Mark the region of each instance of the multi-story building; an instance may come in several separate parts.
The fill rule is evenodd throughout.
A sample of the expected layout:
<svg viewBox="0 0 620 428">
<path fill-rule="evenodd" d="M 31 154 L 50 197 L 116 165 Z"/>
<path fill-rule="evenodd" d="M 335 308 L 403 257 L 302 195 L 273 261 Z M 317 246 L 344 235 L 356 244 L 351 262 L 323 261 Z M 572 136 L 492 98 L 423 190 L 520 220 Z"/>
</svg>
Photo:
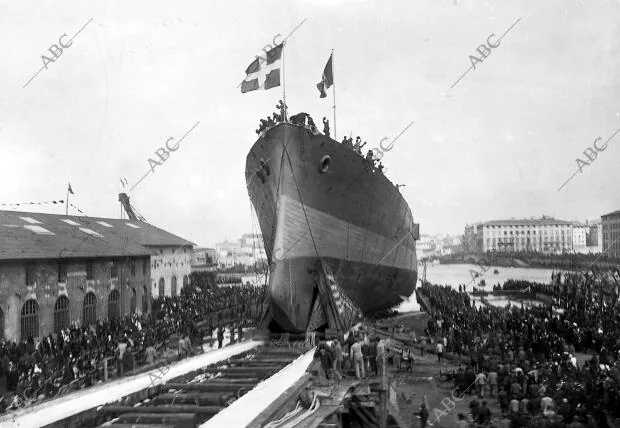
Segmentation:
<svg viewBox="0 0 620 428">
<path fill-rule="evenodd" d="M 240 239 L 235 242 L 228 242 L 226 239 L 224 242 L 216 244 L 216 252 L 218 256 L 218 261 L 220 266 L 227 267 L 238 265 L 252 266 L 266 260 L 266 255 L 263 244 L 262 237 L 260 234 L 244 234 Z"/>
<path fill-rule="evenodd" d="M 192 257 L 191 268 L 192 272 L 203 271 L 215 271 L 217 267 L 218 262 L 217 257 L 217 253 L 215 249 L 211 248 L 198 247 L 193 249 L 192 253 Z"/>
<path fill-rule="evenodd" d="M 462 242 L 463 250 L 466 253 L 474 254 L 482 252 L 483 245 L 482 244 L 482 223 L 475 223 L 470 225 L 466 225 L 465 228 Z"/>
<path fill-rule="evenodd" d="M 620 257 L 620 210 L 601 216 L 602 222 L 602 252 L 610 256 Z"/>
<path fill-rule="evenodd" d="M 149 286 L 157 267 L 152 267 L 161 257 L 155 253 L 165 253 L 171 248 L 185 249 L 190 243 L 176 236 L 143 222 L 126 220 L 5 211 L 0 211 L 0 339 L 17 340 L 43 336 L 73 324 L 87 325 L 102 319 L 111 319 L 128 314 L 149 312 L 154 289 Z"/>
<path fill-rule="evenodd" d="M 588 253 L 589 251 L 587 245 L 587 237 L 590 227 L 586 224 L 581 223 L 577 222 L 573 222 L 572 227 L 572 238 L 573 252 L 578 253 Z"/>
<path fill-rule="evenodd" d="M 599 218 L 595 220 L 585 221 L 589 228 L 586 232 L 586 244 L 589 252 L 594 253 L 598 253 L 602 252 L 602 220 Z"/>
<path fill-rule="evenodd" d="M 531 251 L 557 253 L 573 250 L 572 222 L 556 219 L 544 216 L 539 219 L 526 219 L 494 220 L 483 223 L 478 233 L 482 239 L 482 251 L 510 251 Z"/>
</svg>

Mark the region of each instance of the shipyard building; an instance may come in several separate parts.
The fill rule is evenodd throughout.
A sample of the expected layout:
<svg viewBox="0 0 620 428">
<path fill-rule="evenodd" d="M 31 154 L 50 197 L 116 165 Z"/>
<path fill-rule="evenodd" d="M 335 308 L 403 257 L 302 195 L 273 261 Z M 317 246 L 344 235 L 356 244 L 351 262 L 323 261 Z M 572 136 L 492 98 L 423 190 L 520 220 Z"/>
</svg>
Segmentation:
<svg viewBox="0 0 620 428">
<path fill-rule="evenodd" d="M 611 256 L 620 257 L 620 210 L 616 211 L 602 216 L 602 251 Z"/>
<path fill-rule="evenodd" d="M 71 324 L 88 325 L 104 319 L 112 319 L 129 314 L 150 312 L 153 297 L 176 294 L 189 280 L 192 243 L 186 240 L 141 221 L 8 211 L 0 211 L 0 333 L 5 340 L 20 340 L 39 337 L 67 327 Z"/>
</svg>

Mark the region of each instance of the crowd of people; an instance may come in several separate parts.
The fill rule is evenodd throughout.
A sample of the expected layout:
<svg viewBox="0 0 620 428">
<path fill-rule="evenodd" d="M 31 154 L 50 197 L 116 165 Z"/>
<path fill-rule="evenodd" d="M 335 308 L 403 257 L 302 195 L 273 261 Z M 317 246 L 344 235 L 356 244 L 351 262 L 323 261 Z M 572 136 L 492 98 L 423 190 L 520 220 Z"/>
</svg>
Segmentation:
<svg viewBox="0 0 620 428">
<path fill-rule="evenodd" d="M 287 118 L 286 113 L 287 106 L 281 100 L 276 107 L 280 113 L 274 113 L 266 119 L 260 119 L 260 126 L 255 132 L 260 135 L 270 128 L 280 123 L 287 121 L 292 124 L 307 127 L 314 136 L 320 133 L 313 119 L 308 113 L 302 112 Z M 361 137 L 357 136 L 354 143 L 352 137 L 345 137 L 341 140 L 343 145 L 356 153 L 360 156 L 364 156 L 362 150 L 367 143 L 362 141 Z M 378 171 L 382 173 L 384 166 L 378 159 L 375 159 L 374 154 L 372 150 L 368 150 L 364 158 L 368 162 Z M 330 131 L 329 120 L 323 116 L 323 135 L 330 137 Z"/>
<path fill-rule="evenodd" d="M 4 383 L 4 393 L 0 398 L 0 413 L 20 406 L 24 403 L 62 394 L 63 392 L 87 387 L 103 381 L 108 367 L 110 376 L 121 376 L 141 365 L 153 363 L 169 348 L 178 349 L 179 359 L 192 353 L 192 344 L 200 345 L 204 336 L 210 337 L 217 326 L 221 332 L 228 325 L 231 332 L 231 343 L 234 343 L 236 328 L 238 341 L 242 336 L 242 328 L 255 325 L 261 317 L 266 287 L 243 286 L 206 288 L 184 287 L 180 296 L 159 298 L 153 301 L 151 314 L 135 314 L 112 320 L 100 320 L 89 326 L 74 326 L 40 338 L 30 338 L 19 343 L 2 341 L 0 345 L 0 382 Z"/>
<path fill-rule="evenodd" d="M 555 305 L 516 309 L 505 309 L 488 306 L 476 307 L 471 302 L 468 295 L 453 288 L 423 284 L 421 290 L 430 303 L 433 315 L 427 326 L 427 334 L 449 352 L 453 352 L 466 367 L 459 369 L 454 385 L 462 391 L 472 391 L 480 399 L 497 399 L 507 427 L 608 427 L 607 416 L 620 418 L 620 314 L 618 300 L 618 285 L 613 272 L 609 271 L 595 277 L 588 273 L 566 272 L 554 274 L 553 286 L 542 287 L 554 297 Z M 472 418 L 483 425 L 489 422 L 488 415 L 479 402 L 475 399 L 471 407 Z M 511 281 L 508 288 L 536 287 L 541 284 Z M 595 354 L 582 364 L 577 363 L 576 353 L 590 353 Z"/>
</svg>

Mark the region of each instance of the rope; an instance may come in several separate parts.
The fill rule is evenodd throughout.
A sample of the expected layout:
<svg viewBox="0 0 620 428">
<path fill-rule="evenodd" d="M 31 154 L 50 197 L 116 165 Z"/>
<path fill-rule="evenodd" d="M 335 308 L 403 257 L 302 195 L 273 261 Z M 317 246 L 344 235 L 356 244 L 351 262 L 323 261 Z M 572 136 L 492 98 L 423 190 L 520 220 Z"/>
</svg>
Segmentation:
<svg viewBox="0 0 620 428">
<path fill-rule="evenodd" d="M 285 146 L 284 151 L 285 155 L 286 154 L 291 170 L 294 182 L 297 190 L 301 205 L 308 228 L 315 251 L 317 257 L 319 257 L 318 249 L 317 249 L 315 240 L 312 233 L 307 215 L 300 191 L 290 158 Z"/>
<path fill-rule="evenodd" d="M 305 419 L 311 415 L 318 410 L 320 406 L 320 402 L 317 395 L 315 395 L 312 402 L 310 408 L 304 411 L 304 410 L 300 403 L 298 402 L 294 410 L 291 411 L 286 414 L 279 420 L 273 421 L 263 427 L 266 428 L 294 428 Z"/>
</svg>

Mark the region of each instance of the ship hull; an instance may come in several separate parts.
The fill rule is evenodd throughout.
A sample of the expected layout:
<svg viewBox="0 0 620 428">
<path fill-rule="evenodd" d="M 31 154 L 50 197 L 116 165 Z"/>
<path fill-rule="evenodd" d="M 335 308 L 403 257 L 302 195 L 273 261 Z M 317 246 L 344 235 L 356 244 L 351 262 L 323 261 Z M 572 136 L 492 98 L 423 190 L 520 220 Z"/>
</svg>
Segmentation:
<svg viewBox="0 0 620 428">
<path fill-rule="evenodd" d="M 246 178 L 249 195 L 257 214 L 270 267 L 269 293 L 271 313 L 277 324 L 286 331 L 304 331 L 308 325 L 317 291 L 316 286 L 319 262 L 328 263 L 342 291 L 367 315 L 396 305 L 413 293 L 417 279 L 414 225 L 409 207 L 398 191 L 382 173 L 373 171 L 369 163 L 351 150 L 323 135 L 312 135 L 307 128 L 289 124 L 281 124 L 271 129 L 254 144 L 246 160 Z"/>
</svg>

